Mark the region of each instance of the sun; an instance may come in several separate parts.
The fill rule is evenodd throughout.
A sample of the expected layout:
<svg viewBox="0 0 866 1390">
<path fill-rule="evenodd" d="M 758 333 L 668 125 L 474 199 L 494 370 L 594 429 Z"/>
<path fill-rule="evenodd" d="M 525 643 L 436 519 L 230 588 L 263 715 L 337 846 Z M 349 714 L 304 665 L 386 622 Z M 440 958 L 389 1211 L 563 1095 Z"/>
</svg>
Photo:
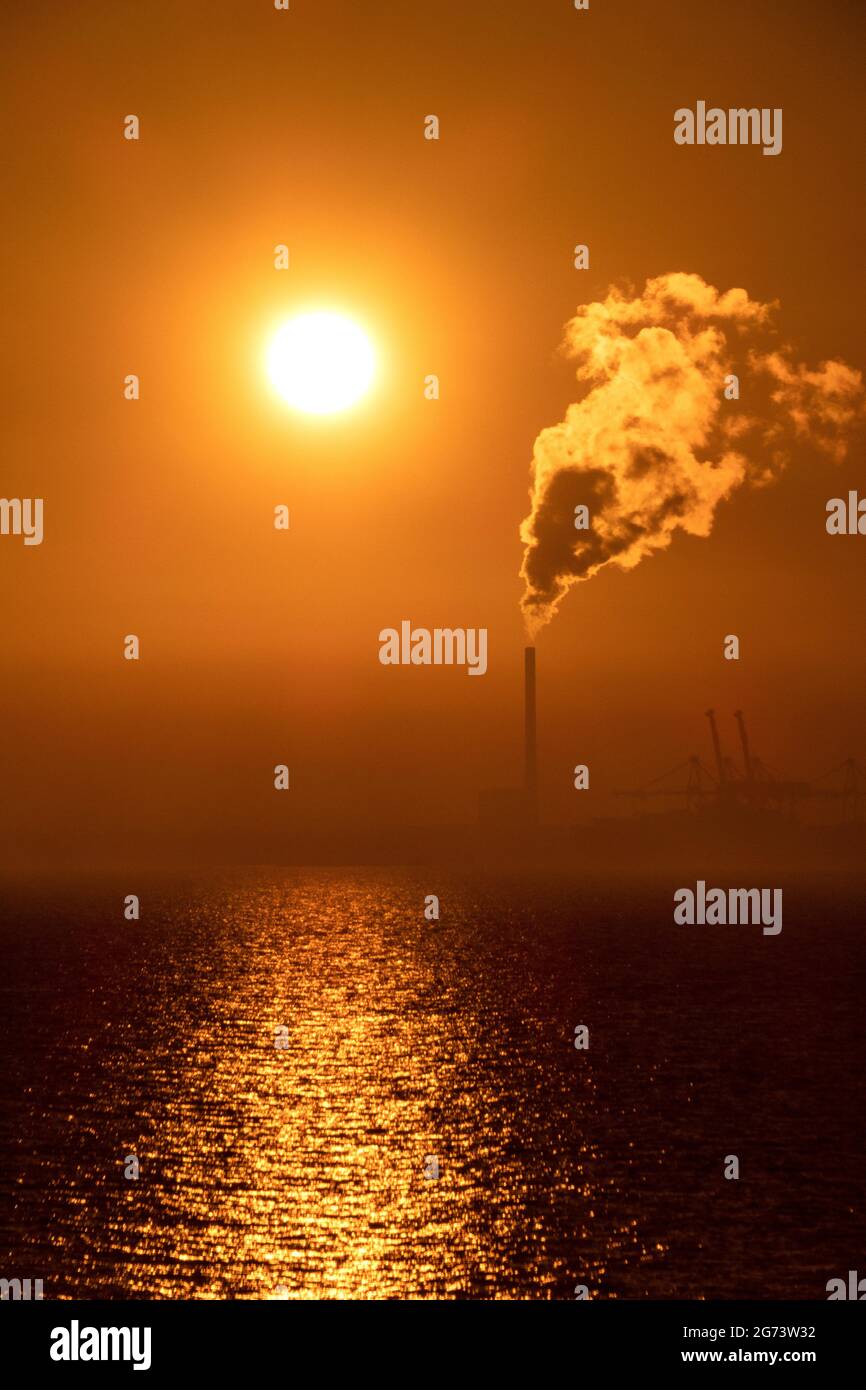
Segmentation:
<svg viewBox="0 0 866 1390">
<path fill-rule="evenodd" d="M 292 406 L 303 412 L 322 415 L 338 412 L 357 402 L 369 390 L 375 371 L 376 363 L 373 348 L 367 336 L 355 322 L 337 313 L 317 311 L 300 315 L 287 322 L 277 331 L 269 346 L 267 364 L 269 379 L 279 394 Z"/>
</svg>

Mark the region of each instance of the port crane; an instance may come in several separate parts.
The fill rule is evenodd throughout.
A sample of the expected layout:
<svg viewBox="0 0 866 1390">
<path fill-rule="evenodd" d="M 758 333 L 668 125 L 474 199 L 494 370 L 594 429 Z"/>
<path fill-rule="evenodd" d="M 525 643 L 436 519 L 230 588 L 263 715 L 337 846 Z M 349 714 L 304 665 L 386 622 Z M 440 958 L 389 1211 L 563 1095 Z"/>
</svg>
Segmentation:
<svg viewBox="0 0 866 1390">
<path fill-rule="evenodd" d="M 694 755 L 640 787 L 614 793 L 643 802 L 652 798 L 673 798 L 683 800 L 687 809 L 694 811 L 713 804 L 727 808 L 751 808 L 791 814 L 800 802 L 811 799 L 841 801 L 844 820 L 858 820 L 866 795 L 866 774 L 853 757 L 810 782 L 785 778 L 773 770 L 752 750 L 742 709 L 734 711 L 742 757 L 739 763 L 724 751 L 714 709 L 704 712 L 709 724 L 715 771 L 711 773 L 698 756 Z"/>
</svg>

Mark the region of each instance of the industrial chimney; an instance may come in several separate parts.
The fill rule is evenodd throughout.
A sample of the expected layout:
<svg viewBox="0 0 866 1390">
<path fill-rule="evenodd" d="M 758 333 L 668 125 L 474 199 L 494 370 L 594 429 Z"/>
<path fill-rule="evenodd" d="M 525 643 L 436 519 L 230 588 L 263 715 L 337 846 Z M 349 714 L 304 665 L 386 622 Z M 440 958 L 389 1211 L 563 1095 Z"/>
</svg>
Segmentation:
<svg viewBox="0 0 866 1390">
<path fill-rule="evenodd" d="M 536 735 L 536 675 L 535 648 L 531 646 L 525 649 L 525 775 L 524 784 L 528 815 L 534 819 L 537 813 L 537 758 Z"/>
</svg>

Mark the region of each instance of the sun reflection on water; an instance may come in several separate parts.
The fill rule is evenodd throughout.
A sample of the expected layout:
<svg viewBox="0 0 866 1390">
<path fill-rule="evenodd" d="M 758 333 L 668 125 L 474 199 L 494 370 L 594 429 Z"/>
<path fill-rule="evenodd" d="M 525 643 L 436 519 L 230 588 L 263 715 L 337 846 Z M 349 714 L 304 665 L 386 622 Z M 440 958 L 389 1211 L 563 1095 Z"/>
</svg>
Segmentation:
<svg viewBox="0 0 866 1390">
<path fill-rule="evenodd" d="M 531 924 L 505 907 L 466 895 L 450 900 L 447 918 L 430 931 L 421 914 L 424 892 L 405 876 L 323 874 L 254 876 L 179 895 L 167 892 L 127 956 L 109 955 L 91 976 L 71 1073 L 60 1080 L 68 1090 L 70 1157 L 62 1195 L 43 1171 L 54 1222 L 55 1297 L 344 1298 L 566 1296 L 576 1279 L 596 1288 L 612 1260 L 626 1266 L 662 1257 L 663 1246 L 643 1247 L 635 1217 L 613 1212 L 607 1197 L 622 1180 L 590 1136 L 598 1106 L 590 1053 L 575 1059 L 560 1021 L 559 980 L 535 962 Z M 138 1182 L 117 1179 L 117 1153 L 141 1160 Z M 427 1156 L 438 1160 L 439 1178 L 424 1177 Z"/>
</svg>

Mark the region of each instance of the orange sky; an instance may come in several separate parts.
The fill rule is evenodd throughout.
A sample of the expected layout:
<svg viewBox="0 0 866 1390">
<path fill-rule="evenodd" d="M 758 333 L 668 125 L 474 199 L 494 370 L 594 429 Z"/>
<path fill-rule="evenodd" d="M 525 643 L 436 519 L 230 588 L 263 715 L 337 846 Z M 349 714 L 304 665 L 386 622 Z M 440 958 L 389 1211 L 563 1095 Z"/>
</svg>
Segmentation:
<svg viewBox="0 0 866 1390">
<path fill-rule="evenodd" d="M 442 0 L 434 6 L 294 0 L 287 15 L 261 1 L 34 4 L 3 17 L 4 171 L 3 496 L 45 498 L 45 543 L 35 548 L 1 536 L 3 859 L 10 864 L 200 852 L 247 859 L 304 823 L 324 826 L 339 846 L 347 824 L 469 820 L 480 786 L 516 781 L 521 771 L 521 542 L 533 441 L 576 397 L 572 366 L 556 352 L 566 320 L 610 286 L 680 270 L 779 304 L 778 326 L 799 360 L 865 366 L 861 237 L 864 185 L 858 114 L 864 15 L 857 3 L 734 3 L 704 11 L 688 3 L 593 3 L 585 14 L 563 1 Z M 545 810 L 557 819 L 610 813 L 612 788 L 638 783 L 707 745 L 703 710 L 716 705 L 735 751 L 730 710 L 746 709 L 756 750 L 772 765 L 806 777 L 865 749 L 864 538 L 826 536 L 825 501 L 866 484 L 859 441 L 839 466 L 804 450 L 775 486 L 723 502 L 708 540 L 683 536 L 630 574 L 609 570 L 571 592 L 539 642 L 539 734 Z M 366 325 L 384 360 L 381 381 L 367 403 L 330 420 L 304 420 L 273 399 L 261 363 L 269 333 L 292 310 L 316 305 L 339 308 Z M 673 143 L 673 110 L 698 100 L 784 108 L 784 152 L 770 160 L 754 148 L 682 148 Z M 378 663 L 378 631 L 408 618 L 420 626 L 488 627 L 489 674 L 473 681 L 461 669 L 385 668 Z M 590 764 L 593 790 L 579 803 L 569 773 L 576 761 Z M 274 797 L 272 767 L 290 765 L 292 792 Z M 122 661 L 123 636 L 141 637 L 141 662 Z M 722 660 L 722 638 L 739 633 L 741 662 Z M 126 373 L 141 375 L 141 401 L 122 399 Z M 122 140 L 125 114 L 141 117 L 140 142 Z M 274 532 L 272 510 L 289 504 L 291 532 Z M 273 270 L 273 246 L 290 245 L 291 270 Z M 591 269 L 572 268 L 575 243 L 590 245 Z M 428 112 L 442 120 L 438 144 L 422 139 Z M 423 399 L 423 378 L 441 376 L 441 401 Z"/>
</svg>

